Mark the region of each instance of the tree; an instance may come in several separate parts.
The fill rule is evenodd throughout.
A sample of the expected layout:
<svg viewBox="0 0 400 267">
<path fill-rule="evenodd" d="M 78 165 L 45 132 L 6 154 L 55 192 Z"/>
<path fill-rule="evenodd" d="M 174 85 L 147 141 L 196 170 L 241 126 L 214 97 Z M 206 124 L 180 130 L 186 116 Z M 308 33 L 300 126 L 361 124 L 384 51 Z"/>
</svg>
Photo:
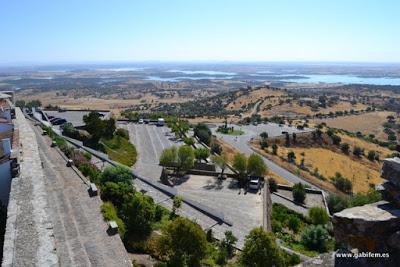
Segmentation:
<svg viewBox="0 0 400 267">
<path fill-rule="evenodd" d="M 233 162 L 233 167 L 238 173 L 238 177 L 240 181 L 244 181 L 245 178 L 246 180 L 247 164 L 247 159 L 245 155 L 246 154 L 238 153 L 236 154 L 235 154 Z"/>
<path fill-rule="evenodd" d="M 287 155 L 288 161 L 288 162 L 293 163 L 295 161 L 296 157 L 295 153 L 293 151 L 289 151 Z"/>
<path fill-rule="evenodd" d="M 295 233 L 297 233 L 300 227 L 301 222 L 299 218 L 295 216 L 290 216 L 288 220 L 288 225 L 289 229 L 290 229 Z"/>
<path fill-rule="evenodd" d="M 341 137 L 337 135 L 333 135 L 331 136 L 332 142 L 333 144 L 337 146 L 339 146 L 341 142 Z"/>
<path fill-rule="evenodd" d="M 198 137 L 200 141 L 206 144 L 206 145 L 210 145 L 211 141 L 211 131 L 207 125 L 205 124 L 199 124 L 195 126 L 194 131 L 194 135 Z"/>
<path fill-rule="evenodd" d="M 370 161 L 374 161 L 376 158 L 377 153 L 375 151 L 371 150 L 370 152 L 369 150 L 367 157 Z"/>
<path fill-rule="evenodd" d="M 225 170 L 227 166 L 228 159 L 226 153 L 222 152 L 221 155 L 216 155 L 212 156 L 212 160 L 215 164 L 221 168 L 221 172 L 220 176 L 222 179 Z"/>
<path fill-rule="evenodd" d="M 262 132 L 260 135 L 261 139 L 264 140 L 268 139 L 268 133 L 266 132 Z"/>
<path fill-rule="evenodd" d="M 309 249 L 321 252 L 326 252 L 327 248 L 329 237 L 327 230 L 320 225 L 314 226 L 316 225 L 311 225 L 304 230 L 301 236 L 301 243 L 306 247 Z"/>
<path fill-rule="evenodd" d="M 329 221 L 329 216 L 324 208 L 318 207 L 314 207 L 310 209 L 308 214 L 309 218 L 314 225 L 319 225 L 317 224 L 324 225 Z"/>
<path fill-rule="evenodd" d="M 120 208 L 122 207 L 124 203 L 127 203 L 133 196 L 134 198 L 135 191 L 134 187 L 131 184 L 118 182 L 117 183 L 113 182 L 106 182 L 101 188 L 101 197 L 103 201 L 109 201 L 113 203 L 115 207 Z"/>
<path fill-rule="evenodd" d="M 276 192 L 278 188 L 278 185 L 276 181 L 274 180 L 276 179 L 270 178 L 268 179 L 269 187 L 270 192 Z"/>
<path fill-rule="evenodd" d="M 362 157 L 360 156 L 364 153 L 363 152 L 362 148 L 361 148 L 357 146 L 355 146 L 353 150 L 353 154 L 358 157 Z"/>
<path fill-rule="evenodd" d="M 277 267 L 286 265 L 283 253 L 279 247 L 276 243 L 273 234 L 269 232 L 266 232 L 260 227 L 253 229 L 245 239 L 245 243 L 242 252 L 239 257 L 239 261 L 243 266 L 266 267 L 274 266 Z"/>
<path fill-rule="evenodd" d="M 143 195 L 137 192 L 128 202 L 124 204 L 121 212 L 121 217 L 125 223 L 126 227 L 126 232 L 125 236 L 127 236 L 129 240 L 137 240 L 135 241 L 143 240 L 148 237 L 152 230 L 152 224 L 155 219 L 155 206 L 152 198 L 148 196 Z"/>
<path fill-rule="evenodd" d="M 171 147 L 163 150 L 160 157 L 159 164 L 164 167 L 177 168 L 178 166 L 178 155 L 177 148 L 174 146 Z"/>
<path fill-rule="evenodd" d="M 277 155 L 278 148 L 277 144 L 274 143 L 272 146 L 272 151 L 273 155 Z"/>
<path fill-rule="evenodd" d="M 200 162 L 203 160 L 205 161 L 210 155 L 210 151 L 206 148 L 199 148 L 194 150 L 194 154 L 197 161 Z"/>
<path fill-rule="evenodd" d="M 327 203 L 329 211 L 332 214 L 339 212 L 348 207 L 349 207 L 349 203 L 348 203 L 347 199 L 343 198 L 338 195 L 333 194 L 329 194 L 327 198 Z"/>
<path fill-rule="evenodd" d="M 292 191 L 293 197 L 295 202 L 301 203 L 303 204 L 305 200 L 306 196 L 305 187 L 303 184 L 299 183 L 298 183 L 293 186 Z"/>
<path fill-rule="evenodd" d="M 169 224 L 163 232 L 163 234 L 158 240 L 158 246 L 161 254 L 168 263 L 168 266 L 199 266 L 202 259 L 206 256 L 207 244 L 206 236 L 205 234 L 199 225 L 189 220 L 182 217 L 178 217 Z"/>
<path fill-rule="evenodd" d="M 293 143 L 296 144 L 297 138 L 297 137 L 296 133 L 293 133 L 292 135 Z"/>
<path fill-rule="evenodd" d="M 351 193 L 352 191 L 352 182 L 348 179 L 342 176 L 342 174 L 338 172 L 336 172 L 334 177 L 331 177 L 331 179 L 336 188 L 345 193 Z"/>
<path fill-rule="evenodd" d="M 348 143 L 342 143 L 340 149 L 341 147 L 341 151 L 345 154 L 348 155 L 349 153 L 349 151 L 350 147 Z"/>
<path fill-rule="evenodd" d="M 173 214 L 175 215 L 177 210 L 181 207 L 182 203 L 182 198 L 178 196 L 175 196 L 173 199 L 172 215 Z"/>
<path fill-rule="evenodd" d="M 98 143 L 98 142 L 103 135 L 104 131 L 104 125 L 101 119 L 100 120 L 100 115 L 98 112 L 92 111 L 88 114 L 83 116 L 83 120 L 85 124 L 85 128 L 91 135 L 91 139 L 94 143 Z"/>
<path fill-rule="evenodd" d="M 184 145 L 178 148 L 178 174 L 180 170 L 185 172 L 193 167 L 194 159 L 194 154 L 193 150 L 190 146 Z"/>
<path fill-rule="evenodd" d="M 126 183 L 130 185 L 134 177 L 132 173 L 128 168 L 119 166 L 114 166 L 116 167 L 108 167 L 102 172 L 100 176 L 100 180 L 101 184 L 105 184 L 107 182 L 122 183 Z"/>
<path fill-rule="evenodd" d="M 253 154 L 249 156 L 249 157 L 247 160 L 247 171 L 248 175 L 252 176 L 256 176 L 263 177 L 267 170 L 267 167 L 265 163 L 262 158 L 259 155 Z"/>
<path fill-rule="evenodd" d="M 221 243 L 221 246 L 224 247 L 227 251 L 229 257 L 232 257 L 233 255 L 234 247 L 238 239 L 233 235 L 232 231 L 225 231 L 225 236 Z"/>
<path fill-rule="evenodd" d="M 193 138 L 191 137 L 187 137 L 184 139 L 184 143 L 189 146 L 193 146 L 195 142 Z"/>
</svg>

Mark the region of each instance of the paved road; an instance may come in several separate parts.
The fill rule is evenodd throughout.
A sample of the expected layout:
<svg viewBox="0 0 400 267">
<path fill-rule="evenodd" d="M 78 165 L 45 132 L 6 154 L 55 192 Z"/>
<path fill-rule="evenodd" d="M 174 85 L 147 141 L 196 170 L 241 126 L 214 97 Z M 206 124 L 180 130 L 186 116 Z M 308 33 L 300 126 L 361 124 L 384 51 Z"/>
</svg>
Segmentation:
<svg viewBox="0 0 400 267">
<path fill-rule="evenodd" d="M 100 209 L 101 201 L 98 197 L 90 198 L 87 191 L 87 186 L 72 169 L 65 166 L 65 161 L 57 151 L 49 146 L 50 140 L 46 137 L 41 136 L 37 127 L 34 127 L 38 142 L 40 155 L 43 165 L 48 202 L 50 206 L 50 212 L 53 223 L 57 255 L 61 266 L 131 266 L 128 256 L 121 240 L 118 235 L 109 236 L 106 231 L 108 227 L 101 214 Z"/>
<path fill-rule="evenodd" d="M 128 123 L 130 124 L 121 125 L 119 126 L 126 128 L 129 132 L 131 142 L 135 145 L 138 152 L 138 162 L 132 167 L 141 175 L 158 181 L 162 172 L 162 168 L 159 164 L 159 159 L 163 150 L 172 146 L 179 146 L 183 144 L 181 140 L 177 139 L 167 126 L 159 127 L 154 125 L 140 124 Z"/>
<path fill-rule="evenodd" d="M 284 126 L 280 127 L 280 126 L 274 123 L 270 123 L 266 124 L 261 124 L 257 126 L 251 125 L 246 126 L 228 125 L 229 126 L 233 126 L 237 129 L 244 130 L 245 134 L 238 136 L 225 135 L 220 133 L 216 132 L 216 127 L 212 127 L 213 134 L 214 134 L 219 138 L 231 145 L 243 153 L 249 155 L 256 152 L 253 151 L 248 143 L 250 139 L 257 136 L 262 132 L 267 132 L 270 137 L 281 135 L 282 131 L 286 131 L 291 134 L 292 133 L 296 133 L 305 132 L 299 130 L 294 127 Z M 277 174 L 293 184 L 301 182 L 301 183 L 309 185 L 311 188 L 320 189 L 315 186 L 276 164 L 270 160 L 263 157 L 263 159 L 266 164 L 271 171 Z"/>
</svg>

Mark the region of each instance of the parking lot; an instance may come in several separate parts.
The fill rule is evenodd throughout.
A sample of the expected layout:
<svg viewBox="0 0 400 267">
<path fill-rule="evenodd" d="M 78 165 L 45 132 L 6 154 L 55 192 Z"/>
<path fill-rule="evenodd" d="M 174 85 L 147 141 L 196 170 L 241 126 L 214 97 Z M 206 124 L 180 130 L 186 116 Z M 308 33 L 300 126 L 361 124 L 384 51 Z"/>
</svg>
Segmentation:
<svg viewBox="0 0 400 267">
<path fill-rule="evenodd" d="M 119 125 L 119 126 L 128 129 L 131 141 L 136 147 L 138 154 L 138 160 L 133 168 L 140 174 L 144 176 L 155 180 L 159 180 L 162 171 L 162 167 L 158 165 L 160 156 L 163 150 L 174 145 L 179 146 L 183 144 L 182 140 L 176 138 L 167 126 L 159 127 L 155 126 L 157 125 L 128 123 Z"/>
<path fill-rule="evenodd" d="M 238 188 L 237 182 L 233 179 L 220 180 L 215 177 L 194 175 L 190 175 L 187 179 L 183 179 L 182 183 L 174 187 L 178 190 L 179 194 L 185 196 L 212 208 L 220 211 L 224 213 L 224 217 L 235 224 L 231 229 L 235 235 L 239 238 L 240 242 L 243 242 L 245 236 L 255 227 L 262 225 L 262 199 L 263 199 L 261 191 L 251 191 L 246 193 Z"/>
</svg>

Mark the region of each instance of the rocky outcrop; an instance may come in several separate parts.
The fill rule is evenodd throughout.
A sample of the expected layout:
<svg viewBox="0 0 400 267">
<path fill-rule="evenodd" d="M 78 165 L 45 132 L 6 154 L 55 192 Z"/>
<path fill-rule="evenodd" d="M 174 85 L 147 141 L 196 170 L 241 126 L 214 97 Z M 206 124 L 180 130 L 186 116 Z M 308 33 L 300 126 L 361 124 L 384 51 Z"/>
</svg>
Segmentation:
<svg viewBox="0 0 400 267">
<path fill-rule="evenodd" d="M 363 264 L 371 264 L 371 266 L 396 266 L 400 259 L 400 158 L 390 158 L 384 160 L 382 171 L 382 177 L 387 181 L 376 188 L 382 195 L 384 201 L 382 201 L 357 207 L 350 208 L 334 214 L 333 218 L 334 232 L 335 238 L 337 242 L 343 244 L 350 251 L 356 249 L 357 252 L 378 253 L 390 255 L 390 257 L 384 259 L 380 258 L 367 257 L 362 260 Z"/>
</svg>

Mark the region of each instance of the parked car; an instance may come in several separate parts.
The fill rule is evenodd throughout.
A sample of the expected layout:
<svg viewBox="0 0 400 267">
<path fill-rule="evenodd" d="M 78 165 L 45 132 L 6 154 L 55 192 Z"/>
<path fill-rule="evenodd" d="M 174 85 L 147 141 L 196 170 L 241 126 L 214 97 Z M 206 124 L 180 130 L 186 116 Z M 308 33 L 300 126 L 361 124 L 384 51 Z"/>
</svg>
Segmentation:
<svg viewBox="0 0 400 267">
<path fill-rule="evenodd" d="M 256 190 L 258 191 L 260 189 L 261 185 L 261 180 L 258 178 L 251 178 L 250 182 L 249 183 L 249 189 Z"/>
<path fill-rule="evenodd" d="M 144 120 L 143 119 L 139 119 L 138 123 L 141 124 L 145 123 L 144 122 Z"/>
</svg>

